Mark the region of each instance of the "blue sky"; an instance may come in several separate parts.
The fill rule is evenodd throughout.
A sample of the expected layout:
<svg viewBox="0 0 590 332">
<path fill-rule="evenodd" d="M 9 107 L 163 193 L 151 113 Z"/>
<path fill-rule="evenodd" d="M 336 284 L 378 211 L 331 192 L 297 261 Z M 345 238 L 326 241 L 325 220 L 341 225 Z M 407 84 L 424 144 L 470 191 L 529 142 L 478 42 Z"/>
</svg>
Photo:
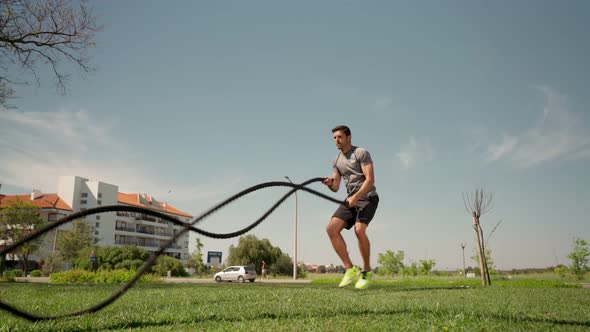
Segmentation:
<svg viewBox="0 0 590 332">
<path fill-rule="evenodd" d="M 589 4 L 583 1 L 461 1 L 439 2 L 345 1 L 299 2 L 253 1 L 199 2 L 93 1 L 102 28 L 92 52 L 96 73 L 80 76 L 75 68 L 68 95 L 58 96 L 46 71 L 40 70 L 41 85 L 17 86 L 16 110 L 0 112 L 0 179 L 3 193 L 25 193 L 34 188 L 55 193 L 58 175 L 77 175 L 119 185 L 122 192 L 146 192 L 194 215 L 238 191 L 260 182 L 282 180 L 286 174 L 295 182 L 330 174 L 331 161 L 338 155 L 329 130 L 340 123 L 351 126 L 354 144 L 370 150 L 375 163 L 376 186 L 381 197 L 380 208 L 369 229 L 373 265 L 377 265 L 377 254 L 389 249 L 406 251 L 406 262 L 427 258 L 436 260 L 438 269 L 456 269 L 462 265 L 460 243 L 467 242 L 466 257 L 474 253 L 474 236 L 469 216 L 463 207 L 462 194 L 482 187 L 495 194 L 494 208 L 480 220 L 487 234 L 500 219 L 504 220 L 488 243 L 498 268 L 541 267 L 566 263 L 574 235 L 590 241 L 590 226 L 585 207 L 590 200 L 590 90 L 590 42 L 587 37 Z M 320 264 L 340 264 L 324 232 L 335 205 L 306 193 L 299 193 L 299 260 Z M 279 188 L 251 194 L 200 224 L 209 231 L 228 232 L 247 226 L 286 191 Z M 290 199 L 252 233 L 273 243 L 292 256 L 294 200 Z M 226 250 L 238 240 L 202 239 L 206 250 Z M 354 233 L 345 234 L 354 264 L 361 264 Z M 331 193 L 317 184 L 311 188 Z M 344 191 L 331 195 L 343 199 Z"/>
</svg>

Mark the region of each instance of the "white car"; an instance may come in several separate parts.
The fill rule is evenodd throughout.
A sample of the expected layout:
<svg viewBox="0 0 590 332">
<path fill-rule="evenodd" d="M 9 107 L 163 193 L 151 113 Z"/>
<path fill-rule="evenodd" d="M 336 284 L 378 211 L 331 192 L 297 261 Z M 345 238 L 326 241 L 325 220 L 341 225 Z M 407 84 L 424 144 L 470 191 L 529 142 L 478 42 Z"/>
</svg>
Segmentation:
<svg viewBox="0 0 590 332">
<path fill-rule="evenodd" d="M 213 278 L 216 282 L 227 281 L 232 282 L 230 281 L 244 282 L 247 280 L 251 282 L 254 282 L 257 276 L 255 268 L 251 266 L 230 266 L 222 271 L 215 274 Z"/>
</svg>

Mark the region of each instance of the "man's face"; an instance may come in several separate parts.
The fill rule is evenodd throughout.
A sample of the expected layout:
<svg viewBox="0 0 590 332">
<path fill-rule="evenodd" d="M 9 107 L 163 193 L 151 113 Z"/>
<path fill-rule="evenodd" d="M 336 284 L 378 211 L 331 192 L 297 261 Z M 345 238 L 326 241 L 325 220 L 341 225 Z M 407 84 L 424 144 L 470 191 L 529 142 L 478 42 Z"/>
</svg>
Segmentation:
<svg viewBox="0 0 590 332">
<path fill-rule="evenodd" d="M 333 138 L 337 148 L 340 150 L 346 150 L 351 144 L 351 136 L 346 136 L 346 135 L 343 130 L 338 130 L 333 133 Z"/>
</svg>

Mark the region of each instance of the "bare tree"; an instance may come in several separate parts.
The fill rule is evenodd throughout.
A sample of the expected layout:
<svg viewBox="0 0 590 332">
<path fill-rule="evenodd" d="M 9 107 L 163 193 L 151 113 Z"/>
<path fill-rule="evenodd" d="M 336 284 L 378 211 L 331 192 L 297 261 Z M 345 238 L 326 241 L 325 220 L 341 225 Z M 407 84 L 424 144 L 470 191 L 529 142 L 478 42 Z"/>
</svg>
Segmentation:
<svg viewBox="0 0 590 332">
<path fill-rule="evenodd" d="M 79 1 L 61 0 L 0 0 L 0 107 L 4 108 L 8 107 L 7 99 L 13 96 L 15 91 L 12 86 L 16 84 L 26 84 L 30 81 L 23 76 L 32 77 L 39 86 L 40 80 L 38 75 L 39 63 L 48 65 L 54 78 L 57 90 L 61 93 L 65 93 L 70 73 L 61 69 L 60 64 L 64 62 L 72 63 L 84 72 L 89 72 L 93 70 L 87 52 L 94 44 L 94 37 L 97 30 L 96 21 L 91 9 L 84 0 Z"/>
<path fill-rule="evenodd" d="M 490 278 L 485 255 L 485 243 L 482 229 L 480 223 L 480 217 L 487 212 L 490 211 L 493 205 L 493 194 L 486 192 L 482 189 L 476 189 L 474 193 L 463 193 L 463 197 L 464 205 L 468 213 L 472 216 L 474 225 L 473 225 L 476 236 L 477 247 L 480 266 L 480 271 L 482 282 L 482 286 L 489 285 L 492 283 Z"/>
</svg>

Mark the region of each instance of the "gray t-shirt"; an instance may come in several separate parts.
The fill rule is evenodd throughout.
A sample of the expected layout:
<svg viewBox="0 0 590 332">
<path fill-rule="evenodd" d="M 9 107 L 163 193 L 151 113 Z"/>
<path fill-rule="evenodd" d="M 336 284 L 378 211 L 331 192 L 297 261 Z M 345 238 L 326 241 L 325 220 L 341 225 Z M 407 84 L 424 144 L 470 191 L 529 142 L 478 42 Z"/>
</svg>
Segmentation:
<svg viewBox="0 0 590 332">
<path fill-rule="evenodd" d="M 354 146 L 344 155 L 341 151 L 338 155 L 334 164 L 334 168 L 341 176 L 345 181 L 347 192 L 349 196 L 359 190 L 366 178 L 362 171 L 361 165 L 373 164 L 373 162 L 369 152 L 363 148 Z M 375 186 L 373 186 L 366 196 L 370 196 L 377 195 Z"/>
</svg>

